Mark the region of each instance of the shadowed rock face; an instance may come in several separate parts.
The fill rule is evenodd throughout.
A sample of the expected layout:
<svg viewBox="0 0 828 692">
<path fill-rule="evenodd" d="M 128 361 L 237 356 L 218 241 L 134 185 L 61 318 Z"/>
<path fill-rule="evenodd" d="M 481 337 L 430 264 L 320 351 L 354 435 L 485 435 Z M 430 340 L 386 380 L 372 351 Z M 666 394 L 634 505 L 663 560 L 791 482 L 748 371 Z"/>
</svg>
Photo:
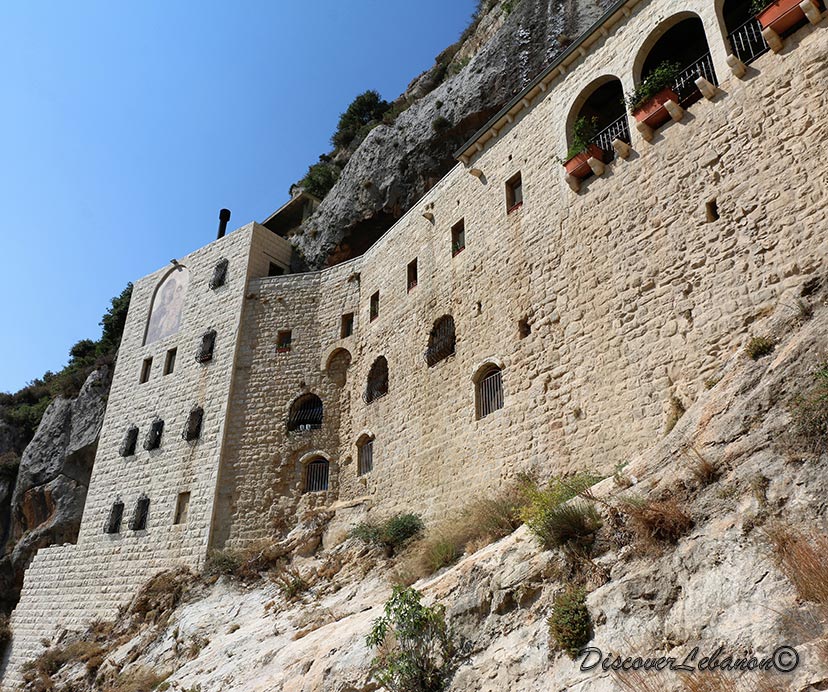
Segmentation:
<svg viewBox="0 0 828 692">
<path fill-rule="evenodd" d="M 339 179 L 315 213 L 304 223 L 302 232 L 290 238 L 311 269 L 328 266 L 361 254 L 456 163 L 452 153 L 518 92 L 574 38 L 599 18 L 612 0 L 519 0 L 510 14 L 504 15 L 501 4 L 497 2 L 456 54 L 460 60 L 471 59 L 460 72 L 439 84 L 441 68 L 437 65 L 413 81 L 404 95 L 418 99 L 390 125 L 381 125 L 372 130 L 350 158 Z"/>
<path fill-rule="evenodd" d="M 76 399 L 57 398 L 47 409 L 34 437 L 24 451 L 16 480 L 0 481 L 0 498 L 12 491 L 8 525 L 0 524 L 3 554 L 0 564 L 0 610 L 10 610 L 18 599 L 25 569 L 38 549 L 54 544 L 76 542 L 104 413 L 110 384 L 109 368 L 105 367 L 89 375 Z"/>
</svg>

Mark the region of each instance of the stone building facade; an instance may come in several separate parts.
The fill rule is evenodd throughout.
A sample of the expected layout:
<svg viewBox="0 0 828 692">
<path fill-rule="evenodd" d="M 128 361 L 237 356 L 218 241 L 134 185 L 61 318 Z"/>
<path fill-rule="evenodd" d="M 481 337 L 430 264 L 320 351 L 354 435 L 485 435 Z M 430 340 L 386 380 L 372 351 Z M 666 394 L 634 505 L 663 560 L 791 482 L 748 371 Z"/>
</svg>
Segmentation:
<svg viewBox="0 0 828 692">
<path fill-rule="evenodd" d="M 199 569 L 210 548 L 236 548 L 283 533 L 303 512 L 319 507 L 360 505 L 379 515 L 408 510 L 433 521 L 527 469 L 549 474 L 586 469 L 606 473 L 664 435 L 676 407 L 686 407 L 753 334 L 750 324 L 782 300 L 796 310 L 798 297 L 825 268 L 828 247 L 828 36 L 825 8 L 817 5 L 789 35 L 735 49 L 745 29 L 738 22 L 738 3 L 707 0 L 629 0 L 618 4 L 457 154 L 459 163 L 363 256 L 318 272 L 267 276 L 290 266 L 290 245 L 262 225 L 250 224 L 177 261 L 190 274 L 177 331 L 145 345 L 153 302 L 176 267 L 168 267 L 136 283 L 77 545 L 41 549 L 27 572 L 21 601 L 13 617 L 14 639 L 5 679 L 12 690 L 20 664 L 38 652 L 42 636 L 115 611 L 151 573 L 180 563 Z M 607 160 L 589 162 L 595 174 L 578 183 L 561 166 L 579 114 L 614 107 L 592 95 L 616 82 L 630 94 L 653 56 L 687 43 L 697 46 L 696 76 L 663 126 L 649 130 L 612 114 Z M 145 451 L 140 444 L 154 419 L 165 421 L 160 449 Z M 141 496 L 150 500 L 146 529 L 130 530 L 126 525 Z M 192 410 L 203 408 L 201 436 L 190 442 L 180 437 Z M 198 364 L 195 354 L 208 330 L 216 331 L 212 361 Z M 118 498 L 125 504 L 123 525 L 117 534 L 103 531 Z M 130 458 L 119 455 L 127 431 L 139 427 L 139 449 Z M 209 287 L 221 259 L 228 259 L 225 285 Z M 175 371 L 163 375 L 166 353 L 177 347 Z M 140 383 L 145 360 L 152 357 L 148 381 Z"/>
</svg>

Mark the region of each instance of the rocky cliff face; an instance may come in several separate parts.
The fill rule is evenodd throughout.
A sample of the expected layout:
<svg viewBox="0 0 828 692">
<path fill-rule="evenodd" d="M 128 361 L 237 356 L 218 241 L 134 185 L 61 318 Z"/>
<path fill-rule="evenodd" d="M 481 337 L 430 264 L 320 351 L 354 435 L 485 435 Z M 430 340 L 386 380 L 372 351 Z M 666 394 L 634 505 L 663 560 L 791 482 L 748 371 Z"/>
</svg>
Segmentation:
<svg viewBox="0 0 828 692">
<path fill-rule="evenodd" d="M 575 37 L 597 20 L 612 0 L 514 0 L 510 13 L 505 10 L 506 3 L 495 2 L 453 58 L 453 65 L 465 65 L 458 73 L 445 79 L 445 65 L 438 64 L 413 81 L 402 98 L 417 99 L 389 125 L 380 125 L 371 131 L 350 158 L 339 179 L 315 213 L 303 224 L 303 232 L 292 237 L 292 241 L 311 269 L 325 266 L 361 254 L 455 164 L 452 153 L 521 89 Z"/>
<path fill-rule="evenodd" d="M 106 405 L 110 382 L 109 368 L 105 367 L 89 375 L 76 399 L 57 398 L 47 409 L 34 437 L 23 452 L 16 478 L 0 479 L 0 513 L 4 495 L 8 498 L 7 510 L 8 524 L 0 527 L 2 558 L 0 562 L 0 610 L 12 609 L 17 600 L 26 566 L 39 548 L 54 544 L 74 542 L 77 536 Z"/>
</svg>

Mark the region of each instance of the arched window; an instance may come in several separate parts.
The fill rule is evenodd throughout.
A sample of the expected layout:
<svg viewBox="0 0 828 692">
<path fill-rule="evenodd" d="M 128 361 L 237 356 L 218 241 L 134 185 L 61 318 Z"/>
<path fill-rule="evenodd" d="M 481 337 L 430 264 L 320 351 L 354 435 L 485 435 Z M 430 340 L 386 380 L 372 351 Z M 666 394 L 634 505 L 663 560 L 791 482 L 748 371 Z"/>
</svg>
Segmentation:
<svg viewBox="0 0 828 692">
<path fill-rule="evenodd" d="M 129 523 L 129 528 L 134 531 L 146 530 L 150 500 L 145 495 L 141 495 L 136 503 L 134 511 Z"/>
<path fill-rule="evenodd" d="M 352 360 L 350 352 L 346 349 L 342 348 L 336 348 L 327 359 L 326 369 L 326 373 L 333 383 L 340 387 L 345 385 L 347 381 L 347 372 Z"/>
<path fill-rule="evenodd" d="M 455 353 L 456 338 L 454 321 L 452 315 L 444 315 L 434 322 L 434 324 L 430 333 L 428 347 L 423 357 L 430 368 L 442 360 Z"/>
<path fill-rule="evenodd" d="M 321 428 L 323 417 L 323 404 L 320 398 L 316 394 L 309 393 L 299 397 L 291 404 L 287 424 L 287 431 L 303 431 Z"/>
<path fill-rule="evenodd" d="M 104 532 L 110 534 L 120 533 L 120 531 L 124 508 L 124 503 L 118 497 L 112 506 L 106 523 L 104 528 Z"/>
<path fill-rule="evenodd" d="M 384 396 L 388 393 L 389 384 L 388 371 L 388 364 L 385 356 L 380 356 L 374 361 L 369 372 L 366 389 L 363 398 L 366 403 L 370 403 Z"/>
<path fill-rule="evenodd" d="M 358 460 L 358 475 L 361 476 L 373 470 L 373 446 L 374 438 L 368 434 L 364 434 L 357 440 Z"/>
<path fill-rule="evenodd" d="M 722 18 L 733 55 L 747 65 L 769 50 L 768 45 L 762 35 L 762 27 L 752 9 L 752 0 L 725 0 L 722 9 Z"/>
<path fill-rule="evenodd" d="M 306 468 L 304 490 L 305 493 L 327 491 L 329 480 L 329 463 L 326 459 L 319 458 L 309 463 Z"/>
<path fill-rule="evenodd" d="M 501 368 L 494 364 L 488 363 L 479 370 L 474 379 L 475 383 L 476 415 L 477 419 L 481 419 L 503 407 L 504 403 Z"/>
<path fill-rule="evenodd" d="M 145 337 L 144 344 L 149 344 L 174 334 L 179 330 L 189 278 L 189 271 L 185 266 L 176 264 L 167 274 L 157 287 L 154 295 Z"/>
</svg>

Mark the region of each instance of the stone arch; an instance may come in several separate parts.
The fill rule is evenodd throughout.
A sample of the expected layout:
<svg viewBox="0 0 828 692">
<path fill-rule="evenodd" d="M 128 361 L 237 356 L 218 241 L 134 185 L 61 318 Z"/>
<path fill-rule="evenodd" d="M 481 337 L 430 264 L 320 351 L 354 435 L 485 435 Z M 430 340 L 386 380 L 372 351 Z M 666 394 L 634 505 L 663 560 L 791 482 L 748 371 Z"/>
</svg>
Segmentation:
<svg viewBox="0 0 828 692">
<path fill-rule="evenodd" d="M 347 349 L 340 347 L 334 347 L 326 356 L 324 360 L 324 369 L 329 379 L 335 384 L 340 387 L 345 385 L 347 381 L 347 372 L 352 361 L 351 353 Z"/>
<path fill-rule="evenodd" d="M 320 450 L 315 450 L 301 456 L 298 463 L 301 493 L 305 494 L 311 492 L 328 492 L 331 488 L 331 480 L 333 465 L 329 454 Z"/>
<path fill-rule="evenodd" d="M 579 117 L 592 118 L 597 118 L 596 134 L 622 118 L 626 131 L 627 142 L 629 135 L 622 83 L 619 77 L 609 74 L 605 74 L 595 79 L 584 87 L 575 99 L 570 107 L 567 118 L 565 133 L 567 150 L 573 145 L 574 127 Z"/>
<path fill-rule="evenodd" d="M 177 264 L 168 271 L 157 285 L 153 294 L 149 315 L 145 329 L 144 346 L 177 333 L 180 328 L 189 280 L 189 270 L 183 265 Z"/>
<path fill-rule="evenodd" d="M 632 65 L 633 79 L 636 85 L 646 77 L 649 71 L 663 60 L 667 59 L 677 62 L 682 70 L 704 53 L 709 51 L 709 45 L 703 21 L 699 15 L 690 11 L 683 11 L 672 15 L 658 24 L 641 44 Z"/>
<path fill-rule="evenodd" d="M 427 349 L 423 356 L 428 366 L 432 367 L 442 360 L 455 353 L 456 341 L 456 332 L 454 319 L 452 315 L 448 314 L 444 314 L 435 321 L 430 332 Z"/>
<path fill-rule="evenodd" d="M 384 396 L 388 393 L 389 385 L 389 372 L 387 359 L 383 356 L 379 356 L 372 365 L 367 378 L 366 389 L 363 398 L 366 403 L 370 403 Z"/>
<path fill-rule="evenodd" d="M 294 399 L 290 406 L 286 425 L 288 431 L 303 431 L 321 428 L 323 419 L 324 409 L 323 403 L 319 396 L 313 393 L 305 393 Z"/>
<path fill-rule="evenodd" d="M 503 368 L 501 363 L 494 358 L 490 358 L 483 362 L 477 369 L 472 377 L 475 391 L 475 416 L 478 421 L 504 406 L 504 397 L 502 379 Z"/>
</svg>

